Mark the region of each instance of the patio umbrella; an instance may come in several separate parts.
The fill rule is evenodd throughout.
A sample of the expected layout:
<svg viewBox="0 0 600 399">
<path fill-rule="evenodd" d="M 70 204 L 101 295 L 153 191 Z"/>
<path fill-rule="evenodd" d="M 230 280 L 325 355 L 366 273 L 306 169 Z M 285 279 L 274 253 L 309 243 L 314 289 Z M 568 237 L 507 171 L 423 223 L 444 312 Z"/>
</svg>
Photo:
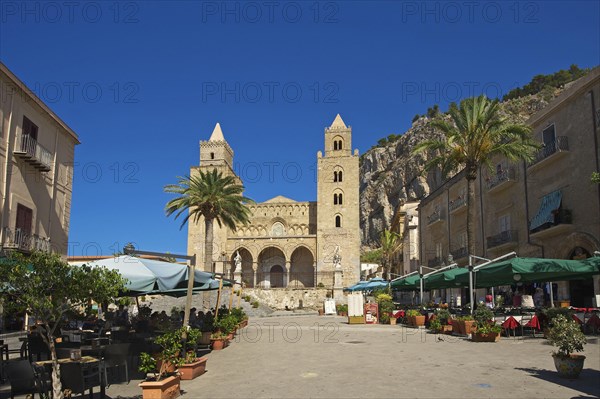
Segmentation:
<svg viewBox="0 0 600 399">
<path fill-rule="evenodd" d="M 105 267 L 109 269 L 118 271 L 122 277 L 128 280 L 126 287 L 129 290 L 127 295 L 160 294 L 177 296 L 184 295 L 189 275 L 189 271 L 187 266 L 182 264 L 167 262 L 136 257 L 128 255 L 99 260 L 87 263 L 90 267 Z M 212 278 L 212 274 L 205 272 L 196 270 L 194 274 L 194 291 L 204 291 L 218 288 L 218 282 Z"/>
<path fill-rule="evenodd" d="M 456 280 L 456 278 L 465 275 L 467 276 L 467 283 L 465 286 L 468 285 L 468 269 L 464 268 L 454 268 L 440 272 L 432 274 L 425 277 L 425 284 L 428 289 L 457 288 L 464 285 L 461 282 Z"/>
<path fill-rule="evenodd" d="M 376 289 L 383 288 L 387 287 L 390 283 L 382 278 L 377 277 L 372 279 L 366 284 L 364 286 L 363 290 L 371 291 Z"/>
<path fill-rule="evenodd" d="M 365 285 L 369 282 L 368 281 L 364 281 L 362 280 L 357 283 L 345 289 L 345 291 L 349 291 L 352 292 L 357 291 L 361 291 L 364 286 Z"/>
</svg>

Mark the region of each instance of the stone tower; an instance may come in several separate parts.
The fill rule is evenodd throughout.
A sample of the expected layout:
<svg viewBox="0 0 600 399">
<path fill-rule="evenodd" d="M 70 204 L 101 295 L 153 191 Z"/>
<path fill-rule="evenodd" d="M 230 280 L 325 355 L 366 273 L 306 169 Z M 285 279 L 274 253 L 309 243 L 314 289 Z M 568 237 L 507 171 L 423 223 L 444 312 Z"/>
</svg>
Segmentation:
<svg viewBox="0 0 600 399">
<path fill-rule="evenodd" d="M 318 205 L 317 216 L 317 246 L 318 256 L 317 270 L 322 271 L 334 271 L 334 257 L 337 248 L 341 259 L 341 265 L 343 273 L 343 286 L 349 286 L 357 282 L 360 276 L 360 238 L 359 215 L 359 161 L 358 150 L 352 151 L 352 128 L 346 126 L 339 113 L 330 127 L 325 128 L 325 150 L 324 155 L 319 151 L 318 155 L 317 200 Z"/>
<path fill-rule="evenodd" d="M 223 174 L 223 176 L 235 176 L 238 184 L 242 184 L 233 169 L 233 151 L 225 139 L 219 123 L 217 123 L 209 139 L 200 142 L 200 165 L 191 167 L 190 175 L 198 174 L 199 171 L 207 172 L 215 169 Z M 204 259 L 204 242 L 205 232 L 204 219 L 202 218 L 197 224 L 193 223 L 191 219 L 188 223 L 188 254 L 196 254 L 196 267 L 201 270 L 205 270 Z M 223 253 L 226 247 L 228 229 L 224 227 L 220 227 L 215 220 L 214 226 L 213 255 L 213 265 L 211 270 L 207 270 L 221 273 L 225 272 L 230 263 L 224 261 Z"/>
</svg>

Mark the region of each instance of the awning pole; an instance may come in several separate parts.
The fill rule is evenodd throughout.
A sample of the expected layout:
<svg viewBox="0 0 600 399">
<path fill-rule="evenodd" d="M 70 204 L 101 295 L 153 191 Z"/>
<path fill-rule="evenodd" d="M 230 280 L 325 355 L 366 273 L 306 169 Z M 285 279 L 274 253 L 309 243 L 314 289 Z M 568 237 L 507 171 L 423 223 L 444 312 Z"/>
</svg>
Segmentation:
<svg viewBox="0 0 600 399">
<path fill-rule="evenodd" d="M 469 288 L 470 308 L 470 314 L 473 314 L 474 303 L 473 286 L 473 264 L 472 266 L 473 259 L 470 255 L 469 258 Z"/>
<path fill-rule="evenodd" d="M 422 307 L 423 303 L 423 292 L 424 288 L 423 283 L 423 275 L 422 266 L 419 267 L 420 283 L 420 303 L 419 303 Z"/>
<path fill-rule="evenodd" d="M 234 289 L 234 285 L 232 285 L 231 288 L 229 304 L 229 310 L 230 312 L 233 304 Z"/>
<path fill-rule="evenodd" d="M 218 315 L 220 303 L 221 293 L 223 285 L 223 278 L 219 279 L 219 285 L 217 299 L 215 311 L 214 321 L 218 319 Z"/>
<path fill-rule="evenodd" d="M 549 284 L 550 301 L 550 305 L 553 309 L 554 306 L 553 293 L 553 287 L 552 282 L 547 283 Z"/>
<path fill-rule="evenodd" d="M 193 290 L 194 285 L 195 269 L 195 262 L 191 262 L 191 260 L 187 260 L 187 265 L 189 274 L 187 291 L 186 296 L 185 312 L 184 316 L 183 325 L 185 327 L 189 326 L 189 319 L 191 310 Z"/>
</svg>

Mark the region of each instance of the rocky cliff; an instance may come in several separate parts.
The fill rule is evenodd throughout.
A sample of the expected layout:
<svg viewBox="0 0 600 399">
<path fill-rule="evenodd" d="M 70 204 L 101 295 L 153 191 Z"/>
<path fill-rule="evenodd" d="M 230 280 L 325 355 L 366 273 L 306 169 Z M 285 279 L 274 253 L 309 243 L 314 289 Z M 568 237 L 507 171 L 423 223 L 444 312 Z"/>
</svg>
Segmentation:
<svg viewBox="0 0 600 399">
<path fill-rule="evenodd" d="M 424 198 L 439 182 L 435 181 L 434 174 L 423 174 L 423 168 L 427 160 L 427 154 L 416 156 L 412 155 L 414 148 L 423 140 L 442 136 L 442 134 L 431 126 L 431 120 L 426 117 L 421 117 L 414 122 L 411 128 L 394 141 L 385 145 L 372 148 L 361 156 L 360 177 L 360 215 L 361 237 L 363 247 L 375 247 L 381 230 L 389 228 L 395 211 L 400 204 L 409 201 Z M 523 123 L 533 114 L 547 105 L 550 100 L 560 93 L 560 89 L 549 93 L 526 96 L 501 103 L 502 111 L 506 117 L 515 122 Z"/>
</svg>

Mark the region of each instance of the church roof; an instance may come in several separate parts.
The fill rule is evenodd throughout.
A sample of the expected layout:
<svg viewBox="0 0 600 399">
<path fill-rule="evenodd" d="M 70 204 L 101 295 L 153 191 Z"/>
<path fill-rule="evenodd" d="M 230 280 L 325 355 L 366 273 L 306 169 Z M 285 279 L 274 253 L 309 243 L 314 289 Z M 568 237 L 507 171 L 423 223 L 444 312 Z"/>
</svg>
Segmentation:
<svg viewBox="0 0 600 399">
<path fill-rule="evenodd" d="M 294 200 L 286 197 L 284 196 L 279 195 L 275 197 L 265 201 L 262 203 L 295 203 L 298 202 Z"/>
<path fill-rule="evenodd" d="M 209 141 L 225 141 L 221 128 L 219 123 L 217 123 L 210 137 Z"/>
<path fill-rule="evenodd" d="M 344 129 L 348 128 L 347 127 L 341 117 L 338 113 L 330 127 L 331 128 Z"/>
</svg>

